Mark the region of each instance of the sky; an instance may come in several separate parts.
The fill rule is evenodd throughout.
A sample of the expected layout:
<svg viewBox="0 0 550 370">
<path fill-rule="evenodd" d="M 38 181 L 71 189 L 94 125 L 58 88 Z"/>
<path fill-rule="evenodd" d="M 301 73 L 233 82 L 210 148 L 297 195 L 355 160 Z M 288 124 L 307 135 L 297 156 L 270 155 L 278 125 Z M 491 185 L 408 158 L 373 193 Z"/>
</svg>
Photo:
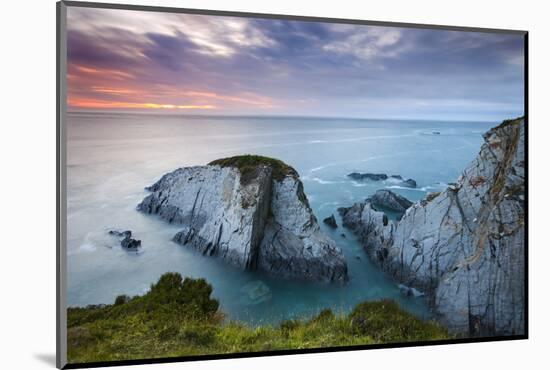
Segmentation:
<svg viewBox="0 0 550 370">
<path fill-rule="evenodd" d="M 69 7 L 67 17 L 67 81 L 69 110 L 93 110 L 138 111 L 195 114 L 323 116 L 334 117 L 496 121 L 523 115 L 524 77 L 523 39 L 521 35 L 357 25 L 268 19 Z"/>
</svg>

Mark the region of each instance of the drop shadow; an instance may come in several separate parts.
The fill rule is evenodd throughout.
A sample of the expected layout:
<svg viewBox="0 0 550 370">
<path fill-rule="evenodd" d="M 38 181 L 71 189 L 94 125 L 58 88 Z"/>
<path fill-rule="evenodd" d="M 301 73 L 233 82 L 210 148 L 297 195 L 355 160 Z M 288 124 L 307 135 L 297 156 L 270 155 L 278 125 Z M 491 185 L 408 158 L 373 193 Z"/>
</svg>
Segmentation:
<svg viewBox="0 0 550 370">
<path fill-rule="evenodd" d="M 34 354 L 34 358 L 35 358 L 43 363 L 53 367 L 56 367 L 56 355 L 51 353 L 42 353 L 40 354 Z"/>
</svg>

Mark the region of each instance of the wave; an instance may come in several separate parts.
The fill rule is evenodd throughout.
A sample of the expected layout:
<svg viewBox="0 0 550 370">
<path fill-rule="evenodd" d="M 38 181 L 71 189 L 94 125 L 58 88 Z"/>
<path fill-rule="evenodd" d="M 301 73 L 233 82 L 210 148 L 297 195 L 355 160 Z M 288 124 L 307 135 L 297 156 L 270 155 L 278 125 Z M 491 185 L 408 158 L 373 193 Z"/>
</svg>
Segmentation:
<svg viewBox="0 0 550 370">
<path fill-rule="evenodd" d="M 414 188 L 402 186 L 397 185 L 394 185 L 390 186 L 385 186 L 386 189 L 395 189 L 406 190 L 415 191 L 426 192 L 426 189 L 424 188 Z"/>
<path fill-rule="evenodd" d="M 336 202 L 330 202 L 322 203 L 322 204 L 318 206 L 317 211 L 321 211 L 320 210 L 325 208 L 326 207 L 332 206 L 336 206 L 340 205 L 340 203 L 335 201 Z"/>
<path fill-rule="evenodd" d="M 316 172 L 330 166 L 330 163 L 329 165 L 321 166 L 313 168 L 309 170 L 309 173 L 314 172 Z"/>
<path fill-rule="evenodd" d="M 93 252 L 97 250 L 97 246 L 90 242 L 86 242 L 82 244 L 81 244 L 78 249 L 81 252 L 89 253 Z"/>
<path fill-rule="evenodd" d="M 302 181 L 311 181 L 316 182 L 323 185 L 340 184 L 345 182 L 343 181 L 337 181 L 327 180 L 316 177 L 314 177 L 304 176 L 303 178 L 302 176 Z"/>
<path fill-rule="evenodd" d="M 357 187 L 364 187 L 368 186 L 368 183 L 361 183 L 356 181 L 352 181 L 351 184 L 352 186 Z"/>
<path fill-rule="evenodd" d="M 322 142 L 327 143 L 340 143 L 351 142 L 366 141 L 370 140 L 391 139 L 396 139 L 417 136 L 414 134 L 403 134 L 401 135 L 389 135 L 369 136 L 359 137 L 343 139 L 331 140 L 322 141 Z"/>
<path fill-rule="evenodd" d="M 255 145 L 244 146 L 232 149 L 226 149 L 222 151 L 217 150 L 211 151 L 206 152 L 205 154 L 214 155 L 226 155 L 229 153 L 241 153 L 244 151 L 256 150 L 260 149 L 276 147 L 299 146 L 304 145 L 326 143 L 326 144 L 337 143 L 356 142 L 373 140 L 388 139 L 397 139 L 406 137 L 410 137 L 417 136 L 414 134 L 404 134 L 402 135 L 388 135 L 370 136 L 350 138 L 346 139 L 328 140 L 314 140 L 280 143 L 263 144 Z"/>
<path fill-rule="evenodd" d="M 415 191 L 426 192 L 430 190 L 434 190 L 439 188 L 428 186 L 418 188 L 414 188 L 396 185 L 390 185 L 392 186 L 387 186 L 384 188 L 391 189 L 395 189 L 408 190 Z"/>
</svg>

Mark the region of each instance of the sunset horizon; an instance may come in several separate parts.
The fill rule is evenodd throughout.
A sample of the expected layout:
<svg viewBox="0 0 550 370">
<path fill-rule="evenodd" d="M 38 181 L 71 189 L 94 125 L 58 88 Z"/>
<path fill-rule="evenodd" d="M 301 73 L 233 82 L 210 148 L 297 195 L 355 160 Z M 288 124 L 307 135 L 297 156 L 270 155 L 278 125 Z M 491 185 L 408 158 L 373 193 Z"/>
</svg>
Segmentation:
<svg viewBox="0 0 550 370">
<path fill-rule="evenodd" d="M 68 10 L 67 106 L 72 110 L 153 111 L 225 115 L 272 115 L 426 119 L 439 120 L 495 120 L 523 115 L 523 41 L 520 35 L 498 34 L 282 20 L 103 9 L 88 9 L 75 7 Z"/>
</svg>

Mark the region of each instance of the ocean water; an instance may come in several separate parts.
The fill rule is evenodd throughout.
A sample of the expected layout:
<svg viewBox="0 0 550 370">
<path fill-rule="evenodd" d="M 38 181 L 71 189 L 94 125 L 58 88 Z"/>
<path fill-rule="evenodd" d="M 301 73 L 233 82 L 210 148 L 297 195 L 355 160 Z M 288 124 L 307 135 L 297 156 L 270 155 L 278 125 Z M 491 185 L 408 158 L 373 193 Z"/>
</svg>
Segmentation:
<svg viewBox="0 0 550 370">
<path fill-rule="evenodd" d="M 347 312 L 360 301 L 393 298 L 405 309 L 421 317 L 430 316 L 424 297 L 407 297 L 400 292 L 399 287 L 373 265 L 353 235 L 342 227 L 332 230 L 320 221 L 333 213 L 341 226 L 341 221 L 336 209 L 364 199 L 379 189 L 388 188 L 414 201 L 421 199 L 429 192 L 443 190 L 448 182 L 453 182 L 479 151 L 483 133 L 497 122 L 453 122 L 261 117 L 206 117 L 152 114 L 98 113 L 68 113 L 67 175 L 68 200 L 67 227 L 68 281 L 67 304 L 71 306 L 113 302 L 118 294 L 143 294 L 164 272 L 175 271 L 185 276 L 206 278 L 214 287 L 213 294 L 228 317 L 254 324 L 273 323 L 290 318 L 309 317 L 324 308 L 331 308 L 337 312 Z M 205 164 L 215 159 L 240 154 L 257 154 L 278 158 L 293 166 L 300 173 L 306 194 L 323 230 L 335 240 L 347 258 L 350 281 L 345 285 L 309 283 L 276 279 L 259 272 L 241 271 L 215 258 L 203 256 L 192 249 L 175 244 L 170 238 L 180 229 L 155 217 L 137 212 L 135 207 L 147 194 L 144 187 L 152 184 L 164 174 L 179 167 Z M 345 176 L 352 171 L 397 174 L 417 180 L 417 189 L 403 188 L 393 181 L 357 182 Z M 107 232 L 112 229 L 132 230 L 136 238 L 142 240 L 142 249 L 137 253 L 124 250 Z M 271 292 L 258 300 L 250 292 L 259 281 L 266 285 Z"/>
</svg>

